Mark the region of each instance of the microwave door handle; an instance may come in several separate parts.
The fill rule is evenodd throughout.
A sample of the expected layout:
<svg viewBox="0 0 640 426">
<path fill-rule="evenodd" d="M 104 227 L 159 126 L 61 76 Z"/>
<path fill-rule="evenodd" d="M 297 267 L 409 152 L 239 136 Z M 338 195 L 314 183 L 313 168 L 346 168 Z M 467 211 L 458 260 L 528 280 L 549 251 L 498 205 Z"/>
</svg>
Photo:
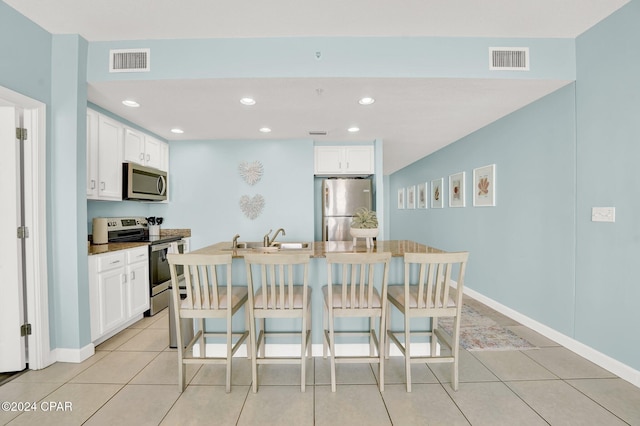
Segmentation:
<svg viewBox="0 0 640 426">
<path fill-rule="evenodd" d="M 166 191 L 166 181 L 164 177 L 165 176 L 159 176 L 157 182 L 157 186 L 158 194 L 160 195 L 164 195 Z"/>
</svg>

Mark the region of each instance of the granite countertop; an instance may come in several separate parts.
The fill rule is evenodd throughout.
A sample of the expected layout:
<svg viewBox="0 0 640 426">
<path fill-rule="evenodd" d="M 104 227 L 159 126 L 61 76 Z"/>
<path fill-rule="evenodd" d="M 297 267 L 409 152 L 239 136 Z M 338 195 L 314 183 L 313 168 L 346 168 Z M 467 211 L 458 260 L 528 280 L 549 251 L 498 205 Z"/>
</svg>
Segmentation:
<svg viewBox="0 0 640 426">
<path fill-rule="evenodd" d="M 113 243 L 101 244 L 88 244 L 88 255 L 93 255 L 100 254 L 122 250 L 132 249 L 137 247 L 150 245 L 148 242 L 111 242 Z M 160 237 L 173 236 L 181 236 L 185 238 L 191 237 L 191 229 L 160 229 Z"/>
<path fill-rule="evenodd" d="M 314 258 L 321 258 L 326 257 L 326 252 L 352 252 L 356 253 L 379 252 L 391 252 L 393 257 L 402 257 L 406 253 L 410 252 L 415 253 L 436 253 L 445 251 L 408 240 L 403 240 L 375 241 L 374 248 L 367 248 L 364 240 L 358 240 L 355 246 L 351 241 L 313 242 L 310 249 L 293 249 L 276 251 L 279 253 L 308 253 Z M 231 242 L 220 242 L 191 252 L 201 254 L 226 254 L 230 253 L 235 257 L 242 258 L 245 254 L 260 252 L 260 249 L 231 249 Z"/>
</svg>

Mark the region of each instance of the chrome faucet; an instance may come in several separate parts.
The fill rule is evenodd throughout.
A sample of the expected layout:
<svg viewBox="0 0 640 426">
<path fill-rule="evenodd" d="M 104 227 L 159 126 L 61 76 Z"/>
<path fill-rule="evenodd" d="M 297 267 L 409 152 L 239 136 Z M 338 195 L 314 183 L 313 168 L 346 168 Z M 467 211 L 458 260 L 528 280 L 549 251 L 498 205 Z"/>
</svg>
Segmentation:
<svg viewBox="0 0 640 426">
<path fill-rule="evenodd" d="M 268 247 L 270 244 L 270 240 L 269 236 L 272 231 L 272 229 L 271 229 L 267 232 L 268 233 L 264 235 L 263 240 L 263 245 L 264 247 Z"/>
<path fill-rule="evenodd" d="M 275 241 L 279 233 L 282 233 L 283 236 L 287 235 L 286 234 L 285 230 L 282 228 L 278 228 L 280 229 L 277 229 L 273 236 L 273 238 L 270 238 L 270 234 L 273 230 L 269 230 L 269 231 L 264 237 L 263 241 L 264 247 L 269 247 L 274 244 Z"/>
<path fill-rule="evenodd" d="M 279 233 L 281 232 L 283 236 L 286 236 L 285 230 L 283 228 L 278 228 L 274 234 L 273 238 L 271 240 L 269 245 L 272 245 L 275 241 Z"/>
<path fill-rule="evenodd" d="M 238 240 L 240 236 L 241 235 L 237 234 L 233 237 L 232 242 L 232 249 L 237 249 Z"/>
</svg>

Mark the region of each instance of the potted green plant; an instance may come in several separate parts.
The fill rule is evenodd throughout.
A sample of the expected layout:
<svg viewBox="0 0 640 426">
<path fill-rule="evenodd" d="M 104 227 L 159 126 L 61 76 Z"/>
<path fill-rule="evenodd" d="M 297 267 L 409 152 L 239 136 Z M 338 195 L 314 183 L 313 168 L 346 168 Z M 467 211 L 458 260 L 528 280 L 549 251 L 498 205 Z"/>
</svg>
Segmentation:
<svg viewBox="0 0 640 426">
<path fill-rule="evenodd" d="M 350 233 L 353 238 L 353 243 L 356 244 L 356 238 L 365 238 L 367 248 L 372 247 L 373 245 L 373 238 L 377 236 L 379 231 L 378 226 L 378 221 L 376 212 L 364 207 L 359 207 L 354 213 L 350 228 Z"/>
</svg>

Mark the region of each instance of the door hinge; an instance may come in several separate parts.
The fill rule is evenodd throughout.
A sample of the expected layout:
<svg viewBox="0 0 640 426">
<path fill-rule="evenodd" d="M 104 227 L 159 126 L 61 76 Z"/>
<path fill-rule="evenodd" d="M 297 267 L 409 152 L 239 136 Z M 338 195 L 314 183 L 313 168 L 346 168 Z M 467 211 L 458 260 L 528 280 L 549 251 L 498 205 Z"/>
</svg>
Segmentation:
<svg viewBox="0 0 640 426">
<path fill-rule="evenodd" d="M 28 227 L 24 226 L 21 226 L 17 228 L 17 238 L 21 239 L 25 239 L 29 237 L 29 234 Z"/>
<path fill-rule="evenodd" d="M 32 329 L 31 324 L 27 323 L 20 326 L 21 333 L 21 336 L 25 336 L 33 334 L 32 333 Z"/>
<path fill-rule="evenodd" d="M 16 138 L 22 141 L 27 140 L 27 129 L 25 128 L 16 128 Z"/>
</svg>

